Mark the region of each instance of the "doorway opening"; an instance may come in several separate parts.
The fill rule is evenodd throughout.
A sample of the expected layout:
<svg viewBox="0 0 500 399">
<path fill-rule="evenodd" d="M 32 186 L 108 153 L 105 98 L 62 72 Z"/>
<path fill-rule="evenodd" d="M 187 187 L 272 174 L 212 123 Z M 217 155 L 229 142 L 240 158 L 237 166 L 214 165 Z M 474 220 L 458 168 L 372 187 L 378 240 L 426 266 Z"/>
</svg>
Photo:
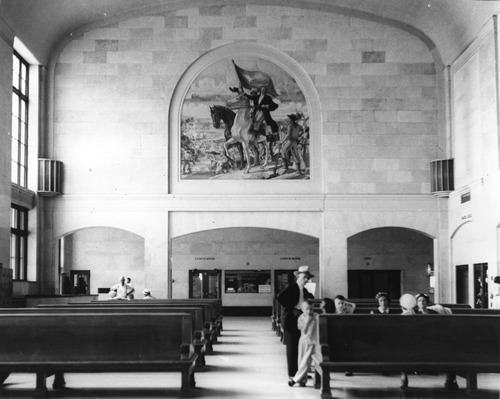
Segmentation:
<svg viewBox="0 0 500 399">
<path fill-rule="evenodd" d="M 469 304 L 469 265 L 457 265 L 456 268 L 456 299 L 457 303 L 462 304 Z"/>
<path fill-rule="evenodd" d="M 479 263 L 474 265 L 474 295 L 475 301 L 474 308 L 488 308 L 488 284 L 487 280 L 488 264 L 486 263 Z"/>
<path fill-rule="evenodd" d="M 400 298 L 401 294 L 401 270 L 348 270 L 348 294 L 349 298 L 375 298 L 376 294 L 381 291 L 388 293 L 390 298 L 395 299 Z"/>
<path fill-rule="evenodd" d="M 202 270 L 194 269 L 189 271 L 189 279 L 190 283 L 189 290 L 189 298 L 200 298 L 221 299 L 221 271 L 216 269 L 214 270 Z"/>
<path fill-rule="evenodd" d="M 434 245 L 433 238 L 426 234 L 415 230 L 399 227 L 381 227 L 363 231 L 348 238 L 347 242 L 348 264 L 348 298 L 371 298 L 375 301 L 376 292 L 384 291 L 388 293 L 393 300 L 398 300 L 402 293 L 428 293 L 432 301 L 434 301 L 434 292 L 429 273 L 429 265 L 434 265 Z"/>
<path fill-rule="evenodd" d="M 90 285 L 90 274 L 91 274 L 90 270 L 71 270 L 70 276 L 72 293 L 74 295 L 90 295 L 89 289 Z"/>
</svg>

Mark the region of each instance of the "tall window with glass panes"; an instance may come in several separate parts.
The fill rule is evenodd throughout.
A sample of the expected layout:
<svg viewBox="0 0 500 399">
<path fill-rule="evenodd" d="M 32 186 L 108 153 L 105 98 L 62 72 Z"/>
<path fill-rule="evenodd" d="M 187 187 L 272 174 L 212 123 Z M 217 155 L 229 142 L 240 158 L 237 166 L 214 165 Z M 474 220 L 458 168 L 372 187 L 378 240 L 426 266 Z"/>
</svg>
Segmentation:
<svg viewBox="0 0 500 399">
<path fill-rule="evenodd" d="M 13 57 L 12 113 L 11 146 L 11 182 L 23 188 L 27 188 L 28 130 L 29 83 L 28 79 L 29 75 L 29 64 L 15 51 Z M 27 247 L 28 225 L 28 209 L 12 204 L 11 209 L 11 238 L 10 261 L 14 280 L 27 280 Z"/>
</svg>

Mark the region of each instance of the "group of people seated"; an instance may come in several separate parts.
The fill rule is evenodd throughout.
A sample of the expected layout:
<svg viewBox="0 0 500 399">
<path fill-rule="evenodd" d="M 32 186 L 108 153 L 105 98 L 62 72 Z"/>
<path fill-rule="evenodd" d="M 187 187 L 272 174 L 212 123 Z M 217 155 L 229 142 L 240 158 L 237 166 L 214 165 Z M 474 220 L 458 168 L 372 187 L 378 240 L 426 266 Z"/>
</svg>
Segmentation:
<svg viewBox="0 0 500 399">
<path fill-rule="evenodd" d="M 400 309 L 390 308 L 390 297 L 388 293 L 384 292 L 378 292 L 375 297 L 378 307 L 370 311 L 370 314 L 451 314 L 451 310 L 438 304 L 431 305 L 430 298 L 427 294 L 421 293 L 414 296 L 410 294 L 403 294 L 400 299 Z M 329 298 L 323 298 L 319 307 L 318 313 L 341 314 L 353 314 L 357 304 L 347 301 L 343 295 L 337 295 L 333 300 Z"/>
<path fill-rule="evenodd" d="M 126 278 L 122 275 L 119 279 L 119 282 L 111 287 L 109 293 L 109 299 L 114 300 L 129 300 L 134 299 L 134 295 L 135 289 L 131 282 L 131 277 Z M 152 295 L 151 290 L 144 288 L 143 293 L 143 299 L 156 299 Z"/>
<path fill-rule="evenodd" d="M 302 266 L 295 272 L 296 280 L 277 295 L 278 302 L 283 306 L 282 323 L 284 331 L 284 342 L 287 347 L 288 386 L 292 387 L 296 385 L 306 386 L 309 371 L 314 363 L 315 377 L 314 388 L 320 388 L 322 371 L 320 365 L 322 357 L 318 337 L 318 314 L 353 314 L 357 304 L 349 302 L 343 295 L 337 295 L 333 300 L 329 298 L 323 298 L 316 312 L 314 308 L 313 295 L 308 292 L 304 285 L 315 276 L 309 271 L 309 266 Z M 414 296 L 410 294 L 403 294 L 400 299 L 400 309 L 390 308 L 390 295 L 385 292 L 378 292 L 375 297 L 377 307 L 369 312 L 374 315 L 396 314 L 415 315 L 450 314 L 451 310 L 440 305 L 430 305 L 429 295 L 421 293 Z M 449 389 L 457 389 L 456 375 L 452 373 L 447 373 L 445 387 Z M 401 388 L 405 390 L 408 386 L 408 374 L 404 371 L 401 376 Z M 352 376 L 353 372 L 347 371 L 345 376 Z"/>
</svg>

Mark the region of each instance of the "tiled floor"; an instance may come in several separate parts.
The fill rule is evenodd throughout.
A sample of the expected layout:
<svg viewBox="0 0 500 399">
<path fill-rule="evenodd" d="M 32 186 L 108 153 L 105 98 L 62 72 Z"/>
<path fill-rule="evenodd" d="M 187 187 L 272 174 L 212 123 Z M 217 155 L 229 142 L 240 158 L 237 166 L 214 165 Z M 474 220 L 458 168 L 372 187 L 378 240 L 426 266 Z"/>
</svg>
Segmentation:
<svg viewBox="0 0 500 399">
<path fill-rule="evenodd" d="M 282 398 L 320 399 L 320 391 L 312 387 L 312 379 L 308 382 L 307 387 L 288 387 L 286 367 L 285 348 L 271 329 L 270 319 L 262 317 L 243 318 L 227 317 L 224 320 L 224 329 L 218 343 L 214 347 L 214 354 L 207 356 L 207 371 L 196 373 L 196 388 L 192 394 L 194 398 Z M 179 398 L 180 377 L 179 373 L 94 373 L 92 374 L 66 374 L 65 378 L 68 388 L 61 392 L 49 389 L 47 396 L 57 398 Z M 412 398 L 440 399 L 445 398 L 467 398 L 464 379 L 458 378 L 460 389 L 456 392 L 445 391 L 443 387 L 444 376 L 410 376 L 410 388 L 404 392 L 399 389 L 399 375 L 385 376 L 374 374 L 358 374 L 352 377 L 347 377 L 342 374 L 333 374 L 331 383 L 334 398 L 367 398 L 371 399 Z M 33 374 L 11 374 L 0 391 L 0 397 L 23 398 L 34 398 L 35 377 Z M 479 375 L 478 384 L 481 389 L 481 398 L 500 399 L 500 376 L 495 374 Z M 51 386 L 50 379 L 47 385 Z"/>
</svg>

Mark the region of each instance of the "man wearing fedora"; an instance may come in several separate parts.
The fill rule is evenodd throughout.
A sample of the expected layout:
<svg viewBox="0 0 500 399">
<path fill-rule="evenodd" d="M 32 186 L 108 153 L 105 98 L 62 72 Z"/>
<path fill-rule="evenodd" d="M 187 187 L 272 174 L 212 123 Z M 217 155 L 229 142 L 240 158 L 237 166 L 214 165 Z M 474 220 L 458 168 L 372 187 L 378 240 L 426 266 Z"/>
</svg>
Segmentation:
<svg viewBox="0 0 500 399">
<path fill-rule="evenodd" d="M 283 306 L 282 318 L 281 322 L 284 330 L 284 344 L 286 345 L 287 365 L 289 378 L 293 378 L 298 368 L 298 344 L 301 333 L 297 326 L 297 320 L 301 313 L 301 305 L 304 300 L 315 298 L 304 286 L 314 275 L 310 273 L 309 266 L 300 266 L 298 270 L 294 272 L 296 279 L 295 283 L 290 284 L 277 295 L 277 300 Z"/>
</svg>

